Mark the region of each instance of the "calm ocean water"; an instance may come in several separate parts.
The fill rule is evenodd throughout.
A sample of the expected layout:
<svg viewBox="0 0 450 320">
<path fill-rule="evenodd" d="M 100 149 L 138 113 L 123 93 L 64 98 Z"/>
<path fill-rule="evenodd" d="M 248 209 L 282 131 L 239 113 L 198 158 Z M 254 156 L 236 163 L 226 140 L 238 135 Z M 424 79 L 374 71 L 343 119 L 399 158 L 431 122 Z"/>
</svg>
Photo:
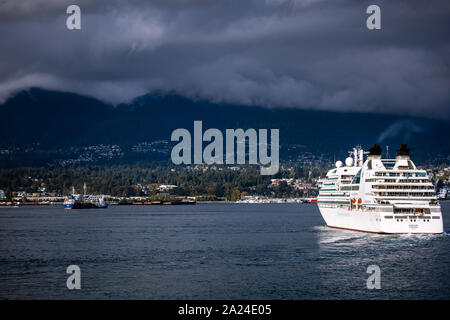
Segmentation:
<svg viewBox="0 0 450 320">
<path fill-rule="evenodd" d="M 74 210 L 69 212 L 60 207 L 0 208 L 0 299 L 450 299 L 450 203 L 442 203 L 446 234 L 434 236 L 390 235 L 377 235 L 330 229 L 325 226 L 316 206 L 312 204 L 201 204 L 193 206 L 113 206 L 105 210 Z M 381 290 L 369 290 L 366 286 L 368 266 L 374 264 L 381 268 Z M 81 290 L 68 290 L 66 268 L 74 264 L 81 268 Z"/>
</svg>

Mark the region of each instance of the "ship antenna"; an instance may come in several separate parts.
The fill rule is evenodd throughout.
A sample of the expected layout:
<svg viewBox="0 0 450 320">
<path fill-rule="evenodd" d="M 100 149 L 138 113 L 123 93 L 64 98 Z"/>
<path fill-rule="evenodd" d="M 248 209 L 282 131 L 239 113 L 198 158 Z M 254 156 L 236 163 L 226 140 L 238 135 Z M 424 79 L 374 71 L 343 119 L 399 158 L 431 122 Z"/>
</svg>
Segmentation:
<svg viewBox="0 0 450 320">
<path fill-rule="evenodd" d="M 386 146 L 386 159 L 389 159 L 389 146 Z"/>
<path fill-rule="evenodd" d="M 87 189 L 86 184 L 85 182 L 83 187 L 84 191 L 84 194 L 86 194 L 86 187 Z"/>
</svg>

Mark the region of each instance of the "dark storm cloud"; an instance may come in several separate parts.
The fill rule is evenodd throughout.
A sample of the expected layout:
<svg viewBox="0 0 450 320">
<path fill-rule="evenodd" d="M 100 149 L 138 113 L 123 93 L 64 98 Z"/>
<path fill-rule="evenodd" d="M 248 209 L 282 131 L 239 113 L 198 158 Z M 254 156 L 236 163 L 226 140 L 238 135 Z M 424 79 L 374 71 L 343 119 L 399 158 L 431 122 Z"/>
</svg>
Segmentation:
<svg viewBox="0 0 450 320">
<path fill-rule="evenodd" d="M 448 112 L 450 97 L 450 44 L 448 38 L 450 27 L 450 1 L 416 1 L 298 0 L 202 0 L 108 1 L 8 0 L 0 2 L 0 97 L 2 101 L 16 91 L 33 86 L 88 94 L 113 103 L 124 102 L 151 91 L 174 91 L 184 95 L 216 101 L 260 105 L 271 107 L 296 107 L 345 111 L 366 111 L 424 115 L 449 118 Z M 67 5 L 77 3 L 82 9 L 82 31 L 68 31 L 65 26 Z M 370 31 L 365 27 L 367 5 L 377 3 L 382 9 L 382 30 Z"/>
</svg>

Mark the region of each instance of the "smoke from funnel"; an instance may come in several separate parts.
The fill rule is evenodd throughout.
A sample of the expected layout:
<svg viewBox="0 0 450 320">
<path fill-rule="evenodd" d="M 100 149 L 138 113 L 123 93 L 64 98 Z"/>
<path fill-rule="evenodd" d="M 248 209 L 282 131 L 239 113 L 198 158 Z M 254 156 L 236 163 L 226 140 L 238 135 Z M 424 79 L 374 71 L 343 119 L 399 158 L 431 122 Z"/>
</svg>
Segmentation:
<svg viewBox="0 0 450 320">
<path fill-rule="evenodd" d="M 404 143 L 408 142 L 411 137 L 412 133 L 419 133 L 424 131 L 424 129 L 416 124 L 410 120 L 401 120 L 394 123 L 389 126 L 380 134 L 378 138 L 377 143 L 381 143 L 388 138 L 393 137 L 401 137 Z"/>
</svg>

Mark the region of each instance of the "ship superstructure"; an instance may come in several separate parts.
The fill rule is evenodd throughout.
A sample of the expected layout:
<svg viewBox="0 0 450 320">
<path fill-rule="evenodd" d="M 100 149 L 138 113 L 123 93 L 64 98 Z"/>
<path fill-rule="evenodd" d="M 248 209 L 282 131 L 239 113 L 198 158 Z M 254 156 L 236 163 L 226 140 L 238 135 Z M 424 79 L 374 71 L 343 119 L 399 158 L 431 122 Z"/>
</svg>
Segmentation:
<svg viewBox="0 0 450 320">
<path fill-rule="evenodd" d="M 405 234 L 410 233 L 431 234 L 443 232 L 443 223 L 441 211 L 433 185 L 426 171 L 418 169 L 410 158 L 410 149 L 405 145 L 400 146 L 395 159 L 381 159 L 382 151 L 380 145 L 375 145 L 366 152 L 359 147 L 353 148 L 350 156 L 344 162 L 336 161 L 336 167 L 328 172 L 325 179 L 320 180 L 320 189 L 317 203 L 322 216 L 329 227 L 376 233 L 384 233 Z"/>
</svg>

